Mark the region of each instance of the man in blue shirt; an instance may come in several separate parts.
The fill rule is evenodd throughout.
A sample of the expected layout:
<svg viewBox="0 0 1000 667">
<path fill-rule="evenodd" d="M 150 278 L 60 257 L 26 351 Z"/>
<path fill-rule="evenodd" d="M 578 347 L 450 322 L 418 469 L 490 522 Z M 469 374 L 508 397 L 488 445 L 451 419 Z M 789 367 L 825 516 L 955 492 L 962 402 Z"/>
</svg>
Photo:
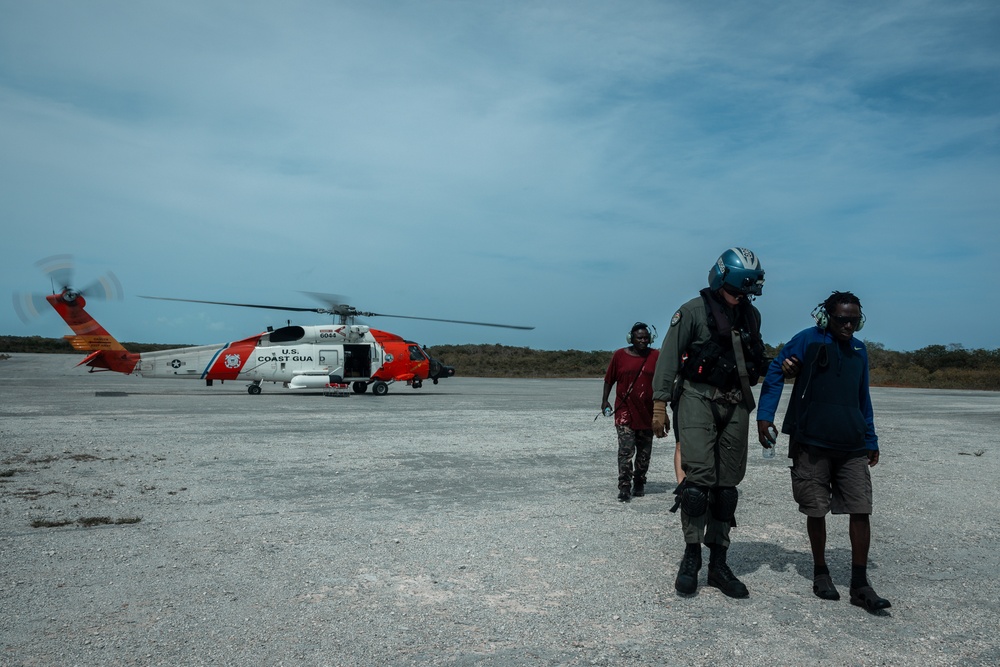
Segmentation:
<svg viewBox="0 0 1000 667">
<path fill-rule="evenodd" d="M 812 312 L 818 325 L 797 333 L 783 348 L 768 370 L 761 391 L 757 417 L 759 440 L 764 447 L 774 447 L 772 431 L 785 376 L 796 378 L 781 431 L 790 436 L 789 456 L 792 460 L 791 472 L 793 496 L 804 514 L 814 562 L 813 592 L 822 599 L 836 600 L 841 597 L 831 578 L 825 557 L 827 513 L 850 514 L 849 529 L 852 556 L 851 603 L 874 613 L 891 606 L 890 602 L 876 594 L 867 579 L 872 493 L 870 469 L 879 462 L 879 452 L 869 388 L 869 367 L 866 345 L 853 336 L 865 322 L 859 299 L 852 292 L 835 292 Z"/>
</svg>

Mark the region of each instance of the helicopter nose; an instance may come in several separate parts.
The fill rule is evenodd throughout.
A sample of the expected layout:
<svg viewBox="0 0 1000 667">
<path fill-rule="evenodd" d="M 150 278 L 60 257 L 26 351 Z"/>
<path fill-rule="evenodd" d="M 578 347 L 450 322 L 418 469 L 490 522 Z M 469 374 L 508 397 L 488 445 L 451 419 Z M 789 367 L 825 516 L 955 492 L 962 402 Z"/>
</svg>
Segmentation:
<svg viewBox="0 0 1000 667">
<path fill-rule="evenodd" d="M 453 377 L 455 373 L 454 367 L 444 365 L 438 359 L 431 358 L 430 363 L 430 378 L 436 383 L 439 378 Z"/>
</svg>

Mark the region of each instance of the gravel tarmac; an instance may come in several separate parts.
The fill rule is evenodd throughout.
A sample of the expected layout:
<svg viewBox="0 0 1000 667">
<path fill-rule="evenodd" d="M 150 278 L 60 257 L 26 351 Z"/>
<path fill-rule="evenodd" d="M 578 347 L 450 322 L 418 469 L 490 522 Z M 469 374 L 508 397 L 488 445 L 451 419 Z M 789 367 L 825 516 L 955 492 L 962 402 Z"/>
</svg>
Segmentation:
<svg viewBox="0 0 1000 667">
<path fill-rule="evenodd" d="M 656 441 L 646 496 L 625 504 L 616 500 L 616 440 L 611 419 L 598 418 L 602 380 L 449 379 L 417 390 L 395 384 L 387 396 L 333 397 L 266 386 L 260 396 L 249 396 L 242 382 L 219 385 L 85 373 L 71 356 L 18 354 L 0 362 L 0 665 L 506 665 L 1000 665 L 998 498 L 1000 393 L 874 388 L 873 397 L 883 456 L 873 473 L 876 500 L 869 578 L 893 608 L 874 616 L 847 602 L 850 561 L 846 516 L 829 519 L 828 560 L 843 599 L 823 602 L 811 593 L 812 566 L 803 521 L 791 497 L 786 458 L 764 459 L 753 442 L 729 562 L 751 591 L 750 599 L 732 600 L 706 586 L 690 599 L 676 596 L 672 585 L 683 546 L 678 516 L 667 511 L 673 500 L 672 441 Z"/>
</svg>

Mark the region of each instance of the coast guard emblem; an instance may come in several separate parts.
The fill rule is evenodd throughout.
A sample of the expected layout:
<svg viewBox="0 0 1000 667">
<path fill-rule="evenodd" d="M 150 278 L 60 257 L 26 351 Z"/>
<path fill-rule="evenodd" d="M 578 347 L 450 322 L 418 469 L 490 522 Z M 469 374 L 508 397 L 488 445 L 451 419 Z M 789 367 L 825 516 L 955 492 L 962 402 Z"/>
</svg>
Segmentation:
<svg viewBox="0 0 1000 667">
<path fill-rule="evenodd" d="M 231 354 L 225 356 L 225 366 L 230 369 L 235 369 L 241 367 L 241 358 L 239 354 Z"/>
</svg>

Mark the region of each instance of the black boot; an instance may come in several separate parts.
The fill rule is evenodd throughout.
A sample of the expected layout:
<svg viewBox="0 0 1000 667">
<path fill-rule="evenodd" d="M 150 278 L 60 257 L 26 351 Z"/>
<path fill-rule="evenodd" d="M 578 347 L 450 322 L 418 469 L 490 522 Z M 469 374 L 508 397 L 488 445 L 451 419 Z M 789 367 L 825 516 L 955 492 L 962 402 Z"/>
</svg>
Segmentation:
<svg viewBox="0 0 1000 667">
<path fill-rule="evenodd" d="M 626 487 L 619 490 L 618 499 L 620 502 L 629 502 L 631 498 L 630 489 Z"/>
<path fill-rule="evenodd" d="M 644 496 L 644 482 L 637 480 L 633 482 L 632 493 L 633 497 L 640 497 Z"/>
<path fill-rule="evenodd" d="M 675 588 L 677 592 L 683 595 L 693 595 L 697 589 L 698 574 L 702 565 L 701 546 L 699 543 L 687 543 L 685 550 L 675 582 Z"/>
<path fill-rule="evenodd" d="M 749 596 L 749 592 L 745 585 L 736 577 L 726 563 L 728 547 L 713 544 L 709 546 L 711 552 L 708 575 L 708 584 L 717 588 L 727 596 L 735 598 L 745 598 Z"/>
</svg>

